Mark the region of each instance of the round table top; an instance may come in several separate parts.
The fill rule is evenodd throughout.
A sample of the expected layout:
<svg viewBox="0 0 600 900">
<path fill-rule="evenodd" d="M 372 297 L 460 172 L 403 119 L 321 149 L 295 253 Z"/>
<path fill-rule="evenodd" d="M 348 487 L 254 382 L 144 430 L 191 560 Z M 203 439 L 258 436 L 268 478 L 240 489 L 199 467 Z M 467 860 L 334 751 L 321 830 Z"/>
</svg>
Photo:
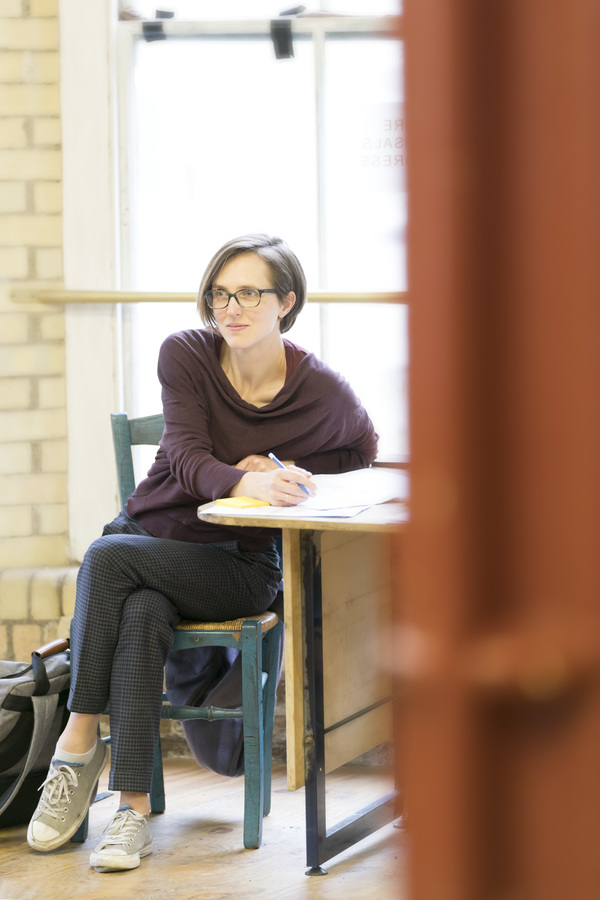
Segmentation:
<svg viewBox="0 0 600 900">
<path fill-rule="evenodd" d="M 323 531 L 363 531 L 393 532 L 405 527 L 408 522 L 408 506 L 401 502 L 391 502 L 374 505 L 352 517 L 316 516 L 314 518 L 286 516 L 286 507 L 281 507 L 281 516 L 241 513 L 232 508 L 228 508 L 211 502 L 198 507 L 198 518 L 216 524 L 302 530 Z"/>
</svg>

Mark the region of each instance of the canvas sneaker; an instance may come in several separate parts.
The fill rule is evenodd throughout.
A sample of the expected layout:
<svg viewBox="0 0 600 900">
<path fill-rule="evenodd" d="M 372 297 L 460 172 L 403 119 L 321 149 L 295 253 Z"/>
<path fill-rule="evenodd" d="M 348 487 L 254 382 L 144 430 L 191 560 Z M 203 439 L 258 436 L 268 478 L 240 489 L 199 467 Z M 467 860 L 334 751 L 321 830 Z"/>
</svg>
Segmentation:
<svg viewBox="0 0 600 900">
<path fill-rule="evenodd" d="M 138 868 L 141 858 L 152 853 L 152 840 L 149 823 L 149 816 L 138 813 L 128 803 L 118 809 L 113 818 L 105 830 L 100 842 L 91 854 L 90 859 L 90 865 L 100 872 L 106 872 Z"/>
<path fill-rule="evenodd" d="M 63 762 L 57 758 L 52 761 L 47 777 L 41 787 L 42 795 L 28 827 L 27 839 L 30 846 L 39 851 L 49 851 L 57 848 L 70 840 L 82 823 L 95 796 L 99 778 L 106 764 L 109 750 L 103 740 L 98 740 L 92 761 L 86 765 Z"/>
</svg>

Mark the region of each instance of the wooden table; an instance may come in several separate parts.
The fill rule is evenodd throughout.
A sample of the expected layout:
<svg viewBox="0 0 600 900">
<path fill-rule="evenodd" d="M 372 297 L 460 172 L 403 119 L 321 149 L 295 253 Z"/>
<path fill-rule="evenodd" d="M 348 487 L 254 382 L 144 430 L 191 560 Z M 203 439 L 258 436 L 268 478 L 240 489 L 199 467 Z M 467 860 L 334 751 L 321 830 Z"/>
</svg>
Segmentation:
<svg viewBox="0 0 600 900">
<path fill-rule="evenodd" d="M 325 774 L 389 739 L 392 734 L 391 617 L 392 583 L 392 535 L 408 521 L 406 507 L 398 502 L 375 506 L 351 518 L 292 518 L 282 507 L 281 516 L 239 515 L 235 510 L 211 503 L 199 507 L 199 518 L 221 524 L 281 528 L 283 549 L 285 644 L 286 723 L 288 787 L 293 790 L 306 785 L 307 874 L 324 874 L 321 864 L 391 820 L 398 814 L 394 809 L 395 791 L 329 830 L 326 823 Z"/>
</svg>

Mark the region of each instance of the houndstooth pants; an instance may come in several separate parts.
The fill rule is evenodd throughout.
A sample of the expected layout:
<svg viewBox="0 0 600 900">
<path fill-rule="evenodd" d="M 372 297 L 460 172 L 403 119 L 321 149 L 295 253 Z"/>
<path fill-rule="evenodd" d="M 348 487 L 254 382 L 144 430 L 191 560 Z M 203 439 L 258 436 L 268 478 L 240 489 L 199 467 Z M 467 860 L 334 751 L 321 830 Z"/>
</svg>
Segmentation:
<svg viewBox="0 0 600 900">
<path fill-rule="evenodd" d="M 236 542 L 204 544 L 154 538 L 123 511 L 88 549 L 78 575 L 73 627 L 72 680 L 68 708 L 75 713 L 100 714 L 109 704 L 112 760 L 109 789 L 147 793 L 151 789 L 154 749 L 159 732 L 164 666 L 173 641 L 173 629 L 183 617 L 212 622 L 262 613 L 274 602 L 281 576 L 277 551 L 245 552 Z"/>
</svg>

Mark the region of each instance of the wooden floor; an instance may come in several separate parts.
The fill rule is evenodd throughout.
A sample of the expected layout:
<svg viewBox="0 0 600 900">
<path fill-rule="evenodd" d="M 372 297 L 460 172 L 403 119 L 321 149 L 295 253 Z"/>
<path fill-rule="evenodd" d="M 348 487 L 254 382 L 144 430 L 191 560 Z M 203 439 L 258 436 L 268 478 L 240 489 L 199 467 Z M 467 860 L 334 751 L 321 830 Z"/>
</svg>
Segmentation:
<svg viewBox="0 0 600 900">
<path fill-rule="evenodd" d="M 287 792 L 284 767 L 275 768 L 271 814 L 264 820 L 263 843 L 259 850 L 244 850 L 242 841 L 243 779 L 225 779 L 202 770 L 190 760 L 170 759 L 165 763 L 167 811 L 151 820 L 155 851 L 134 871 L 100 874 L 89 868 L 89 853 L 118 804 L 116 794 L 94 803 L 90 815 L 90 832 L 85 845 L 70 844 L 49 854 L 36 853 L 25 842 L 26 826 L 0 830 L 0 900 L 57 900 L 114 898 L 148 900 L 172 897 L 181 900 L 300 900 L 307 897 L 328 900 L 400 900 L 407 897 L 405 885 L 407 837 L 390 824 L 326 864 L 327 876 L 309 877 L 305 876 L 304 791 Z M 328 776 L 327 812 L 330 826 L 391 789 L 391 777 L 377 767 L 345 767 Z M 100 783 L 100 791 L 107 791 L 107 774 Z"/>
</svg>

